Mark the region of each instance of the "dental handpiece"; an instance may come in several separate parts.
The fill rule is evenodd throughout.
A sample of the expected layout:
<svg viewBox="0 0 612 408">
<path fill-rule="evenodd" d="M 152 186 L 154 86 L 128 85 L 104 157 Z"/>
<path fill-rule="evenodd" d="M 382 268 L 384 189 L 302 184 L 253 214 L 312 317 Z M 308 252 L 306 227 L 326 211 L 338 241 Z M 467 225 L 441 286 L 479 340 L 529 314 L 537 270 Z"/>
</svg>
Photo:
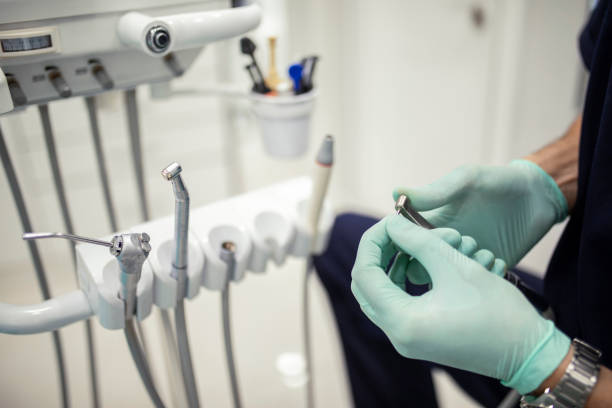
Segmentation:
<svg viewBox="0 0 612 408">
<path fill-rule="evenodd" d="M 505 270 L 504 278 L 520 290 L 523 294 L 544 316 L 552 319 L 553 315 L 553 312 L 547 300 L 542 296 L 524 284 L 520 278 L 516 274 L 511 271 Z M 401 215 L 413 223 L 426 229 L 434 229 L 436 227 L 428 221 L 417 211 L 411 206 L 410 201 L 407 196 L 402 194 L 398 198 L 395 204 L 396 213 Z"/>
<path fill-rule="evenodd" d="M 124 333 L 131 354 L 147 392 L 156 408 L 166 408 L 158 393 L 153 382 L 149 365 L 135 331 L 134 318 L 136 311 L 137 285 L 141 275 L 143 266 L 151 250 L 149 234 L 143 233 L 131 233 L 116 235 L 109 241 L 100 240 L 71 234 L 57 233 L 26 233 L 21 237 L 25 240 L 30 240 L 48 238 L 60 238 L 108 247 L 111 253 L 119 262 L 121 286 L 119 296 L 125 303 L 125 322 Z"/>
<path fill-rule="evenodd" d="M 173 162 L 162 170 L 161 174 L 167 180 L 171 182 L 175 199 L 175 218 L 173 255 L 171 276 L 177 280 L 177 301 L 175 309 L 175 319 L 176 337 L 181 371 L 189 407 L 196 408 L 200 406 L 199 397 L 196 384 L 187 332 L 185 313 L 184 298 L 186 294 L 187 282 L 188 250 L 188 233 L 190 200 L 188 191 L 181 177 L 182 168 L 179 163 Z"/>
<path fill-rule="evenodd" d="M 60 238 L 78 242 L 83 242 L 108 247 L 112 255 L 117 258 L 121 272 L 120 276 L 121 286 L 119 296 L 125 303 L 125 313 L 126 319 L 131 319 L 134 313 L 136 304 L 136 296 L 137 284 L 140 278 L 143 265 L 151 250 L 150 241 L 150 237 L 145 233 L 133 233 L 117 235 L 112 238 L 110 242 L 71 234 L 59 233 L 55 232 L 53 233 L 26 233 L 21 237 L 25 240 L 30 240 L 50 238 Z"/>
</svg>

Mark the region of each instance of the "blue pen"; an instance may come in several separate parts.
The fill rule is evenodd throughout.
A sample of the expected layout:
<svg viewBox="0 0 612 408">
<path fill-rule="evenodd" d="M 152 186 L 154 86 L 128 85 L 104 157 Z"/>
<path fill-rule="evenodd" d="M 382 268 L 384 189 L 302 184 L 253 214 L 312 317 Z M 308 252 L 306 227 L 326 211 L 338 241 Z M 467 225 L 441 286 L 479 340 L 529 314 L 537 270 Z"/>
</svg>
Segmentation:
<svg viewBox="0 0 612 408">
<path fill-rule="evenodd" d="M 301 83 L 303 68 L 301 64 L 294 64 L 290 66 L 288 71 L 291 78 L 294 84 L 294 90 L 295 94 L 299 94 L 301 90 Z"/>
</svg>

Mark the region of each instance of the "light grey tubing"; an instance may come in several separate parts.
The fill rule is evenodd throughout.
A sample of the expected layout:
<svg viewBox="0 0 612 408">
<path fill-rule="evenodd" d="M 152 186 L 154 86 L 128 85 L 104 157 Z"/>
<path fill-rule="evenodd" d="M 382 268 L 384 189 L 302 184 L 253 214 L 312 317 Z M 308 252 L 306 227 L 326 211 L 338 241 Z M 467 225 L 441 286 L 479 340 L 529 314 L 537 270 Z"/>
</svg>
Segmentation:
<svg viewBox="0 0 612 408">
<path fill-rule="evenodd" d="M 59 202 L 65 229 L 68 234 L 74 234 L 74 228 L 67 201 L 64 184 L 59 165 L 59 161 L 51 123 L 48 105 L 44 104 L 38 106 L 46 145 L 57 197 Z M 91 325 L 91 318 L 84 321 L 85 328 L 90 378 L 90 383 L 92 394 L 92 405 L 96 408 L 100 406 L 97 377 L 96 362 L 95 358 L 93 333 Z M 71 241 L 71 245 L 75 278 L 77 277 L 75 243 Z"/>
<path fill-rule="evenodd" d="M 113 232 L 118 232 L 118 227 L 117 220 L 111 192 L 108 174 L 99 128 L 97 114 L 97 107 L 95 97 L 91 96 L 85 98 L 93 140 L 99 175 L 103 191 L 104 198 L 110 225 Z"/>
<path fill-rule="evenodd" d="M 148 394 L 156 408 L 165 408 L 164 404 L 158 394 L 152 379 L 150 370 L 142 349 L 136 332 L 133 318 L 125 319 L 125 325 L 124 332 L 129 349 L 144 385 Z"/>
<path fill-rule="evenodd" d="M 147 222 L 150 218 L 149 213 L 149 208 L 146 191 L 143 164 L 141 139 L 139 122 L 138 109 L 135 89 L 129 89 L 124 92 L 126 108 L 127 119 L 129 127 L 129 133 L 132 156 L 137 183 L 137 187 L 139 191 L 141 210 L 143 220 Z"/>
<path fill-rule="evenodd" d="M 195 377 L 193 369 L 185 319 L 184 301 L 181 297 L 177 302 L 175 309 L 175 325 L 177 337 L 177 344 L 178 348 L 182 375 L 189 406 L 191 408 L 197 408 L 200 406 Z"/>
<path fill-rule="evenodd" d="M 315 406 L 314 401 L 314 377 L 313 368 L 311 338 L 309 299 L 309 278 L 312 273 L 313 263 L 313 259 L 310 254 L 307 259 L 304 273 L 303 290 L 303 340 L 307 374 L 306 391 L 306 408 L 312 408 Z"/>
<path fill-rule="evenodd" d="M 500 403 L 497 408 L 512 408 L 516 407 L 521 397 L 521 395 L 515 390 L 511 390 Z"/>
<path fill-rule="evenodd" d="M 11 190 L 15 204 L 16 205 L 22 226 L 23 232 L 29 232 L 33 230 L 32 226 L 21 189 L 19 185 L 15 169 L 12 163 L 8 149 L 1 128 L 0 129 L 0 155 L 9 186 Z M 61 390 L 62 402 L 62 406 L 66 408 L 70 407 L 61 337 L 59 331 L 52 331 L 52 336 L 56 357 Z M 43 264 L 35 241 L 27 241 L 28 247 L 37 278 L 38 284 L 44 300 L 48 300 L 51 296 Z"/>
<path fill-rule="evenodd" d="M 150 217 L 144 174 L 142 150 L 138 110 L 136 95 L 136 88 L 124 91 L 126 109 L 126 113 L 129 129 L 129 134 L 132 157 L 136 179 L 136 182 L 139 193 L 139 200 L 142 218 L 143 221 L 148 221 Z M 136 323 L 139 335 L 145 355 L 148 355 L 146 341 L 144 335 L 144 331 L 139 320 Z"/>
<path fill-rule="evenodd" d="M 224 341 L 229 375 L 232 394 L 235 408 L 241 408 L 242 406 L 240 396 L 237 373 L 233 351 L 230 318 L 230 294 L 229 277 L 221 294 L 222 316 L 224 335 Z"/>
</svg>

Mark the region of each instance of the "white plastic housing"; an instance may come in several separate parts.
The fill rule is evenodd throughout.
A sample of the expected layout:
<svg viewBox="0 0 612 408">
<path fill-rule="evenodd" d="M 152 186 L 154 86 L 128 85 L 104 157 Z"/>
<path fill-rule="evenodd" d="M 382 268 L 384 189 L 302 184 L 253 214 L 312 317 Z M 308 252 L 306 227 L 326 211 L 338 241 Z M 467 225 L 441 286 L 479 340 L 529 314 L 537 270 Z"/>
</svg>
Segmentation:
<svg viewBox="0 0 612 408">
<path fill-rule="evenodd" d="M 110 253 L 108 248 L 87 244 L 80 244 L 76 246 L 79 285 L 86 295 L 92 310 L 97 315 L 102 326 L 108 329 L 122 329 L 124 325 L 124 302 L 119 298 L 120 280 L 119 276 L 120 272 L 118 261 Z M 137 310 L 136 317 L 141 321 L 150 314 L 153 301 L 153 272 L 149 264 L 145 261 L 137 289 Z M 112 237 L 105 237 L 107 241 Z"/>
<path fill-rule="evenodd" d="M 273 260 L 277 265 L 281 265 L 285 260 L 291 249 L 294 243 L 296 234 L 296 229 L 291 219 L 288 215 L 278 211 L 263 209 L 253 218 L 249 229 L 255 250 L 251 259 L 251 265 L 250 269 L 255 272 L 264 272 L 266 268 L 269 259 Z"/>
<path fill-rule="evenodd" d="M 220 10 L 196 12 L 154 17 L 138 12 L 129 12 L 120 18 L 117 27 L 117 33 L 122 43 L 130 48 L 137 49 L 153 56 L 162 56 L 174 51 L 192 48 L 198 48 L 213 42 L 234 37 L 242 34 L 253 29 L 259 25 L 261 18 L 261 7 L 257 4 L 251 4 L 246 6 Z M 155 26 L 161 26 L 168 31 L 170 38 L 169 46 L 163 52 L 155 53 L 147 46 L 146 36 L 150 28 Z"/>
<path fill-rule="evenodd" d="M 175 307 L 177 299 L 177 281 L 171 276 L 173 256 L 174 222 L 174 217 L 170 216 L 131 228 L 131 232 L 146 232 L 151 238 L 152 250 L 147 260 L 154 274 L 155 281 L 154 290 L 154 304 L 161 308 L 166 309 Z M 188 256 L 186 297 L 189 299 L 193 298 L 199 293 L 204 265 L 204 256 L 201 250 L 201 245 L 195 234 L 190 233 L 188 239 L 189 243 Z"/>
<path fill-rule="evenodd" d="M 268 96 L 257 94 L 251 94 L 252 111 L 256 118 L 261 132 L 265 149 L 271 156 L 291 158 L 299 156 L 305 153 L 308 147 L 310 128 L 310 121 L 312 114 L 316 92 L 312 91 L 306 94 L 281 96 Z"/>
<path fill-rule="evenodd" d="M 205 212 L 204 217 L 200 219 L 200 226 L 204 227 L 200 235 L 204 251 L 207 261 L 202 281 L 203 285 L 209 289 L 216 290 L 222 290 L 227 279 L 234 281 L 241 281 L 244 277 L 250 260 L 252 245 L 247 232 L 243 225 L 229 222 L 226 217 L 221 216 L 224 221 L 221 220 L 210 223 Z M 234 243 L 236 247 L 235 258 L 235 269 L 233 275 L 228 276 L 227 263 L 220 258 L 220 253 L 222 246 L 225 241 L 230 241 Z"/>
<path fill-rule="evenodd" d="M 312 238 L 306 227 L 305 214 L 311 188 L 311 178 L 304 177 L 248 193 L 192 210 L 190 214 L 189 258 L 188 263 L 188 299 L 197 296 L 199 284 L 211 290 L 221 290 L 227 281 L 227 266 L 219 257 L 221 245 L 224 241 L 232 241 L 236 246 L 236 274 L 228 278 L 236 282 L 244 279 L 247 270 L 263 273 L 270 259 L 281 265 L 288 255 L 307 256 Z M 123 302 L 118 298 L 119 284 L 119 268 L 116 260 L 105 248 L 81 243 L 77 248 L 79 283 L 100 323 L 107 329 L 123 329 Z M 138 286 L 137 317 L 142 320 L 149 314 L 153 303 L 163 308 L 173 307 L 176 302 L 176 282 L 170 277 L 171 267 L 171 248 L 174 222 L 173 215 L 130 228 L 130 232 L 145 232 L 150 235 L 152 250 L 144 265 L 141 279 Z M 329 203 L 324 203 L 318 235 L 314 247 L 314 253 L 321 253 L 327 245 L 334 218 L 334 214 Z"/>
</svg>

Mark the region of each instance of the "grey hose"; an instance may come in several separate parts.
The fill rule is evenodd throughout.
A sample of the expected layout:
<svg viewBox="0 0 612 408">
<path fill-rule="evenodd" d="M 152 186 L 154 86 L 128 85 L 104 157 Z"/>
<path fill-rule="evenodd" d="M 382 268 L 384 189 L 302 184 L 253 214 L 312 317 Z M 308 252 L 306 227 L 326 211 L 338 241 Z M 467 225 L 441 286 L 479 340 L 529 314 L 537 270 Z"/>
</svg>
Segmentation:
<svg viewBox="0 0 612 408">
<path fill-rule="evenodd" d="M 222 318 L 223 324 L 225 349 L 231 388 L 234 405 L 235 408 L 241 408 L 242 404 L 241 403 L 236 366 L 234 358 L 232 342 L 232 338 L 230 320 L 230 292 L 229 281 L 228 281 L 221 293 Z"/>
<path fill-rule="evenodd" d="M 177 302 L 175 309 L 175 323 L 177 338 L 177 343 L 179 354 L 181 370 L 183 378 L 188 401 L 190 408 L 195 408 L 199 407 L 199 400 L 192 363 L 190 349 L 187 334 L 184 306 L 184 301 L 181 297 Z"/>
<path fill-rule="evenodd" d="M 97 109 L 95 97 L 91 96 L 85 98 L 92 135 L 94 148 L 100 181 L 102 186 L 105 203 L 111 229 L 114 233 L 118 231 L 118 226 L 108 175 L 100 133 L 97 116 Z"/>
<path fill-rule="evenodd" d="M 17 177 L 1 128 L 0 129 L 0 153 L 6 177 L 16 205 L 24 233 L 33 231 L 32 226 L 25 202 Z M 62 399 L 62 406 L 66 408 L 70 407 L 64 359 L 62 347 L 62 343 L 59 331 L 52 331 L 53 342 L 56 356 Z M 36 242 L 32 240 L 27 242 L 30 255 L 36 273 L 38 284 L 44 300 L 47 300 L 51 298 L 45 271 Z"/>
<path fill-rule="evenodd" d="M 124 92 L 125 98 L 127 120 L 129 127 L 130 144 L 131 148 L 132 156 L 137 183 L 137 187 L 139 191 L 139 200 L 141 207 L 141 211 L 144 221 L 148 221 L 150 218 L 149 208 L 146 191 L 146 187 L 144 175 L 140 129 L 139 122 L 138 109 L 135 89 L 130 89 Z"/>
<path fill-rule="evenodd" d="M 125 325 L 124 332 L 129 349 L 131 354 L 148 394 L 156 408 L 163 408 L 165 407 L 156 389 L 152 379 L 150 370 L 139 341 L 135 328 L 134 322 L 132 318 L 130 318 L 125 320 Z"/>
<path fill-rule="evenodd" d="M 57 197 L 60 205 L 65 231 L 70 234 L 74 234 L 74 228 L 68 205 L 64 184 L 59 165 L 59 161 L 51 123 L 48 105 L 44 104 L 38 106 L 41 119 L 46 146 Z M 84 321 L 86 336 L 90 378 L 90 382 L 92 393 L 92 405 L 96 408 L 100 406 L 95 355 L 93 333 L 91 323 L 91 318 Z M 76 278 L 76 260 L 75 243 L 71 241 L 71 246 L 73 258 L 73 264 Z"/>
<path fill-rule="evenodd" d="M 306 391 L 306 404 L 307 408 L 312 408 L 315 406 L 314 401 L 314 394 L 313 367 L 311 341 L 310 315 L 309 300 L 309 278 L 312 273 L 313 263 L 313 258 L 309 255 L 307 259 L 304 273 L 303 290 L 303 340 L 307 374 Z"/>
</svg>

